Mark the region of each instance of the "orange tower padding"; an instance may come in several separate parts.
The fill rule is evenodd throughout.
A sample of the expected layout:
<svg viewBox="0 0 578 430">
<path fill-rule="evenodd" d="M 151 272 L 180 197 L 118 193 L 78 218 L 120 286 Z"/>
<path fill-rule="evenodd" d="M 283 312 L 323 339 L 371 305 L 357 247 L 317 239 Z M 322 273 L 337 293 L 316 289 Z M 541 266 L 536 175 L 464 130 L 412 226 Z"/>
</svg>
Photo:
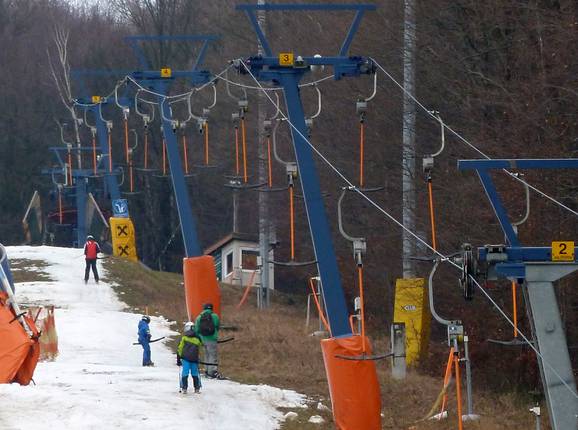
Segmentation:
<svg viewBox="0 0 578 430">
<path fill-rule="evenodd" d="M 208 303 L 212 303 L 214 312 L 221 316 L 220 308 L 221 302 L 220 292 L 213 260 L 212 256 L 202 256 L 198 257 L 187 257 L 183 259 L 183 269 L 186 303 L 189 320 L 196 318 L 203 309 L 203 304 Z"/>
<path fill-rule="evenodd" d="M 0 383 L 5 383 L 18 382 L 26 386 L 30 381 L 38 360 L 39 349 L 36 339 L 38 333 L 31 319 L 27 318 L 26 322 L 33 334 L 33 339 L 29 336 L 19 321 L 15 319 L 15 314 L 6 304 L 7 297 L 5 293 L 0 293 Z"/>
<path fill-rule="evenodd" d="M 347 360 L 336 356 L 361 356 L 363 352 L 362 336 L 357 335 L 347 337 L 333 338 L 321 340 L 321 344 L 332 404 L 334 421 L 337 429 L 344 430 L 381 430 L 381 401 L 379 385 L 377 378 L 375 362 L 370 360 Z M 371 355 L 371 347 L 366 337 L 366 354 Z"/>
</svg>

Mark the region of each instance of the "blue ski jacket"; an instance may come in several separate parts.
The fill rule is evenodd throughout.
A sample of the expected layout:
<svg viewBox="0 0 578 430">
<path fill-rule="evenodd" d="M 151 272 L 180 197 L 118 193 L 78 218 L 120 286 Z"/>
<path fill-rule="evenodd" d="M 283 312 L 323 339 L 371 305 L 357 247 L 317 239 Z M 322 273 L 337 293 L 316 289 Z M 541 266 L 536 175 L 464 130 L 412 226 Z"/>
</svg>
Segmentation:
<svg viewBox="0 0 578 430">
<path fill-rule="evenodd" d="M 149 343 L 151 336 L 150 332 L 149 325 L 146 321 L 142 320 L 141 320 L 138 325 L 138 342 L 142 344 Z"/>
</svg>

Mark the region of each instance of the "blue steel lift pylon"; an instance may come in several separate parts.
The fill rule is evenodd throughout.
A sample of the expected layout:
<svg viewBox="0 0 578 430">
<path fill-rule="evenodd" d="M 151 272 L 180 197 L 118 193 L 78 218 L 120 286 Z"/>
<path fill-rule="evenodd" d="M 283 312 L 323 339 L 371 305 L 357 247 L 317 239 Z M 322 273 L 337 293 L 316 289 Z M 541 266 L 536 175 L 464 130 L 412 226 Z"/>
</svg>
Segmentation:
<svg viewBox="0 0 578 430">
<path fill-rule="evenodd" d="M 473 256 L 466 256 L 462 277 L 462 284 L 465 298 L 471 297 L 475 287 L 474 277 L 480 272 L 489 280 L 504 278 L 521 283 L 526 290 L 530 312 L 533 332 L 538 353 L 538 360 L 551 423 L 553 430 L 578 429 L 578 396 L 567 343 L 554 288 L 554 282 L 578 270 L 578 261 L 574 249 L 575 241 L 554 241 L 550 247 L 525 247 L 521 245 L 515 229 L 508 216 L 490 175 L 490 170 L 502 169 L 578 169 L 578 159 L 508 159 L 504 160 L 460 160 L 457 167 L 461 170 L 476 170 L 506 238 L 507 245 L 488 245 L 478 248 L 477 262 Z M 525 339 L 533 349 L 529 339 Z M 479 269 L 474 269 L 476 262 Z"/>
<path fill-rule="evenodd" d="M 245 59 L 248 70 L 240 63 L 240 71 L 251 74 L 261 81 L 271 81 L 283 88 L 291 129 L 293 142 L 318 270 L 322 285 L 322 290 L 332 338 L 322 341 L 325 365 L 332 399 L 334 419 L 338 429 L 381 429 L 381 400 L 374 361 L 352 361 L 340 359 L 336 356 L 361 356 L 364 351 L 371 353 L 366 345 L 367 339 L 353 334 L 349 322 L 348 312 L 333 244 L 330 227 L 326 214 L 312 150 L 307 140 L 308 131 L 299 89 L 299 82 L 312 66 L 332 66 L 336 80 L 346 77 L 353 77 L 373 72 L 373 63 L 367 58 L 349 56 L 349 48 L 365 12 L 375 10 L 375 5 L 321 4 L 266 4 L 262 5 L 238 5 L 237 9 L 246 12 L 265 54 Z M 337 56 L 319 57 L 300 56 L 292 52 L 274 54 L 257 18 L 256 11 L 349 11 L 356 14 Z"/>
<path fill-rule="evenodd" d="M 71 168 L 66 160 L 60 154 L 69 151 L 75 152 L 79 151 L 83 152 L 92 151 L 92 148 L 86 147 L 73 147 L 69 148 L 60 146 L 49 148 L 55 156 L 58 166 L 48 169 L 43 169 L 42 173 L 50 175 L 58 193 L 63 193 L 59 198 L 64 199 L 64 202 L 74 200 L 74 205 L 76 209 L 76 228 L 72 235 L 76 237 L 70 245 L 79 248 L 83 246 L 88 232 L 86 222 L 86 208 L 90 192 L 97 194 L 95 189 L 88 182 L 88 178 L 92 177 L 94 172 L 93 169 L 85 169 Z M 62 185 L 68 181 L 66 179 L 61 185 L 54 179 L 59 175 L 72 179 L 72 182 L 65 187 Z"/>
<path fill-rule="evenodd" d="M 97 139 L 101 155 L 98 162 L 97 166 L 92 166 L 103 176 L 106 193 L 110 195 L 111 207 L 113 216 L 109 219 L 110 226 L 113 255 L 126 258 L 134 261 L 138 261 L 136 246 L 135 230 L 129 212 L 128 201 L 121 198 L 120 187 L 118 181 L 120 170 L 112 160 L 112 151 L 110 137 L 112 130 L 113 122 L 103 118 L 103 109 L 113 104 L 113 99 L 89 94 L 84 77 L 114 77 L 125 76 L 128 72 L 120 70 L 71 70 L 71 76 L 79 87 L 80 98 L 75 99 L 76 105 L 83 109 L 86 117 L 86 112 L 91 112 L 95 122 L 93 126 L 86 124 Z M 123 109 L 123 113 L 127 119 L 129 110 L 132 105 L 132 99 L 127 99 L 123 96 L 122 101 L 127 110 Z"/>
<path fill-rule="evenodd" d="M 142 70 L 129 73 L 132 81 L 137 82 L 140 86 L 155 93 L 157 96 L 164 139 L 166 146 L 172 184 L 178 211 L 185 252 L 185 257 L 183 261 L 183 271 L 188 315 L 190 320 L 202 311 L 204 303 L 212 302 L 215 313 L 220 314 L 220 293 L 212 256 L 202 256 L 202 251 L 197 232 L 197 228 L 191 205 L 182 165 L 176 131 L 172 119 L 172 114 L 169 104 L 164 101 L 172 84 L 176 78 L 186 79 L 193 87 L 211 82 L 212 76 L 210 72 L 200 69 L 204 61 L 208 45 L 212 41 L 217 40 L 217 36 L 209 35 L 156 36 L 147 36 L 139 35 L 125 38 L 133 49 Z M 151 41 L 189 41 L 198 42 L 202 44 L 191 70 L 177 71 L 167 68 L 160 70 L 152 70 L 140 43 Z"/>
</svg>

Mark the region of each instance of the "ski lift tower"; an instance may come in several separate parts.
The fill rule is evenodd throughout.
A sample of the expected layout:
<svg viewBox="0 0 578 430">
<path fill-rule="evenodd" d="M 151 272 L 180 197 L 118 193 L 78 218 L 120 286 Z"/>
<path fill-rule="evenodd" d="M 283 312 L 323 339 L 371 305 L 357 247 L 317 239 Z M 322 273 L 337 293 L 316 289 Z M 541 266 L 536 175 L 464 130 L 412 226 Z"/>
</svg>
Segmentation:
<svg viewBox="0 0 578 430">
<path fill-rule="evenodd" d="M 87 70 L 77 69 L 71 71 L 71 75 L 78 85 L 81 96 L 73 101 L 77 106 L 84 110 L 84 125 L 90 128 L 93 138 L 98 140 L 98 144 L 101 156 L 93 169 L 98 176 L 104 177 L 105 193 L 110 195 L 112 216 L 109 220 L 110 224 L 112 248 L 114 255 L 126 258 L 134 261 L 138 260 L 136 249 L 136 243 L 135 230 L 129 212 L 128 200 L 122 198 L 119 185 L 118 176 L 125 174 L 119 167 L 115 167 L 112 158 L 111 142 L 110 141 L 114 121 L 103 118 L 103 110 L 119 101 L 97 95 L 90 95 L 84 78 L 89 77 L 99 77 L 126 76 L 128 72 L 120 70 Z M 122 96 L 123 112 L 126 121 L 132 105 L 132 101 Z M 92 114 L 94 124 L 88 124 L 87 111 Z"/>
<path fill-rule="evenodd" d="M 475 288 L 474 278 L 479 275 L 491 280 L 506 278 L 524 285 L 530 313 L 536 349 L 539 353 L 538 360 L 551 423 L 553 430 L 565 430 L 578 428 L 578 396 L 563 324 L 561 318 L 553 283 L 562 278 L 578 271 L 578 261 L 574 249 L 575 241 L 553 241 L 550 247 L 527 247 L 521 245 L 516 231 L 510 220 L 490 175 L 490 170 L 501 169 L 578 169 L 578 159 L 499 159 L 494 160 L 460 160 L 457 167 L 461 170 L 475 170 L 478 175 L 506 238 L 506 245 L 488 245 L 478 248 L 477 260 L 469 250 L 463 257 L 463 271 L 461 279 L 465 299 L 471 299 Z"/>
<path fill-rule="evenodd" d="M 203 303 L 212 302 L 216 313 L 220 314 L 220 293 L 213 260 L 211 256 L 203 256 L 201 247 L 197 232 L 196 222 L 193 215 L 179 152 L 176 133 L 176 123 L 172 119 L 172 113 L 169 103 L 165 100 L 170 88 L 176 79 L 185 79 L 193 86 L 199 86 L 210 82 L 214 78 L 209 71 L 201 69 L 204 61 L 209 43 L 218 39 L 215 35 L 149 36 L 145 35 L 129 36 L 125 39 L 131 46 L 141 68 L 129 74 L 133 81 L 146 90 L 151 91 L 157 98 L 160 112 L 163 135 L 165 140 L 172 184 L 178 211 L 185 252 L 185 257 L 183 261 L 183 269 L 187 309 L 190 320 L 202 311 Z M 159 70 L 151 70 L 151 66 L 141 45 L 142 42 L 166 42 L 187 41 L 201 43 L 201 47 L 191 69 L 179 71 L 166 67 Z"/>
<path fill-rule="evenodd" d="M 381 407 L 380 394 L 374 361 L 358 359 L 367 340 L 358 335 L 353 335 L 349 322 L 349 317 L 332 239 L 312 150 L 307 139 L 307 127 L 299 87 L 300 80 L 314 67 L 332 66 L 335 80 L 347 77 L 356 77 L 374 72 L 374 63 L 368 58 L 349 55 L 349 49 L 365 12 L 376 10 L 375 5 L 357 4 L 238 4 L 237 9 L 245 12 L 249 19 L 263 49 L 264 55 L 249 57 L 239 64 L 240 71 L 251 75 L 261 81 L 271 82 L 283 88 L 290 123 L 293 142 L 313 245 L 332 337 L 321 342 L 332 401 L 334 417 L 337 427 L 345 429 L 381 429 L 380 411 Z M 333 56 L 303 56 L 291 51 L 274 53 L 257 18 L 257 11 L 326 11 L 354 12 L 354 18 L 338 53 Z M 343 356 L 351 356 L 352 360 L 343 360 Z"/>
</svg>

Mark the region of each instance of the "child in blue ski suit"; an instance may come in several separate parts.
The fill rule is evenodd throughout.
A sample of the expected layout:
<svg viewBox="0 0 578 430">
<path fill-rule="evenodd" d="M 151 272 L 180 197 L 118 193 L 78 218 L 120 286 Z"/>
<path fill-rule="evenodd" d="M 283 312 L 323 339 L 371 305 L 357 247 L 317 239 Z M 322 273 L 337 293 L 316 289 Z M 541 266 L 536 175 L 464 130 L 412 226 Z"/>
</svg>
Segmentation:
<svg viewBox="0 0 578 430">
<path fill-rule="evenodd" d="M 150 344 L 151 336 L 149 326 L 150 320 L 150 316 L 144 315 L 138 325 L 138 341 L 143 348 L 143 355 L 142 366 L 154 366 L 154 364 L 151 360 L 151 355 Z"/>
<path fill-rule="evenodd" d="M 179 393 L 180 392 L 186 395 L 188 387 L 188 375 L 191 374 L 193 381 L 195 393 L 199 393 L 201 385 L 198 368 L 199 356 L 199 352 L 202 342 L 196 333 L 194 323 L 192 322 L 187 322 L 184 327 L 184 332 L 177 349 L 177 365 L 182 367 Z"/>
</svg>

